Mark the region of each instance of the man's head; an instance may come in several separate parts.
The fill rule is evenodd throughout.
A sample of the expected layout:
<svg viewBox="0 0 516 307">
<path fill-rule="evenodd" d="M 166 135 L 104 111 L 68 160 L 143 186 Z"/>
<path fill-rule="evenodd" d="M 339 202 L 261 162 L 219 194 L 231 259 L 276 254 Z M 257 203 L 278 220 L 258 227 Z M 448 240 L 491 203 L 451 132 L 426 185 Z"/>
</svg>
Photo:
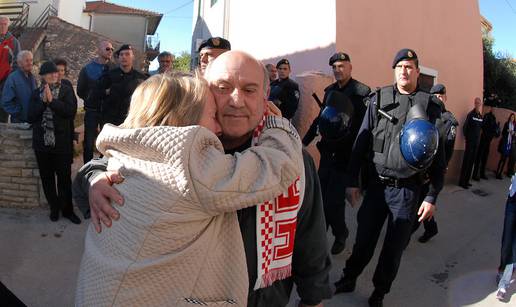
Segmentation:
<svg viewBox="0 0 516 307">
<path fill-rule="evenodd" d="M 350 61 L 350 58 L 348 54 L 342 52 L 338 52 L 333 55 L 329 60 L 329 64 L 332 68 L 333 72 L 335 78 L 338 83 L 344 85 L 351 79 L 352 65 Z"/>
<path fill-rule="evenodd" d="M 100 41 L 97 47 L 97 54 L 99 58 L 100 59 L 105 62 L 106 62 L 110 61 L 113 55 L 114 50 L 113 46 L 111 42 L 106 40 L 101 40 L 103 41 Z"/>
<path fill-rule="evenodd" d="M 409 94 L 415 91 L 417 87 L 418 80 L 420 72 L 419 68 L 419 64 L 417 55 L 414 50 L 408 49 L 401 49 L 396 55 L 393 62 L 392 67 L 395 72 L 395 76 L 398 90 L 403 94 Z"/>
<path fill-rule="evenodd" d="M 482 100 L 478 97 L 476 97 L 474 101 L 474 104 L 476 112 L 480 113 L 482 108 Z"/>
<path fill-rule="evenodd" d="M 174 56 L 169 52 L 165 51 L 163 52 L 162 52 L 158 55 L 159 69 L 158 69 L 160 73 L 166 72 L 172 70 L 174 61 Z"/>
<path fill-rule="evenodd" d="M 431 88 L 430 93 L 434 95 L 438 98 L 444 103 L 448 102 L 447 101 L 446 88 L 443 84 L 436 84 Z"/>
<path fill-rule="evenodd" d="M 65 76 L 67 72 L 67 61 L 61 58 L 58 58 L 54 60 L 54 62 L 57 67 L 57 68 L 59 75 L 58 81 L 61 81 Z"/>
<path fill-rule="evenodd" d="M 231 50 L 231 45 L 229 41 L 223 38 L 219 37 L 212 37 L 202 42 L 198 49 L 199 55 L 199 62 L 200 72 L 204 75 L 207 65 L 219 56 L 224 53 Z"/>
<path fill-rule="evenodd" d="M 268 63 L 270 64 L 266 64 L 265 67 L 267 69 L 269 76 L 269 80 L 270 82 L 274 81 L 278 79 L 278 72 L 275 66 L 275 65 Z"/>
<path fill-rule="evenodd" d="M 122 69 L 128 69 L 132 68 L 134 59 L 134 55 L 132 46 L 128 44 L 124 44 L 115 53 L 118 59 L 119 64 Z"/>
<path fill-rule="evenodd" d="M 217 107 L 217 117 L 222 127 L 222 141 L 226 149 L 232 149 L 244 145 L 249 139 L 265 113 L 267 103 L 269 79 L 267 71 L 261 63 L 248 54 L 238 51 L 230 51 L 221 55 L 216 59 L 207 67 L 205 76 L 214 95 Z"/>
<path fill-rule="evenodd" d="M 288 79 L 290 75 L 291 71 L 290 62 L 286 59 L 282 59 L 277 63 L 276 67 L 278 72 L 278 76 L 280 80 Z"/>
<path fill-rule="evenodd" d="M 33 63 L 33 56 L 31 52 L 27 50 L 23 50 L 18 53 L 17 58 L 17 62 L 18 66 L 22 71 L 26 73 L 30 73 L 32 71 Z"/>
<path fill-rule="evenodd" d="M 10 26 L 10 21 L 9 17 L 5 16 L 0 16 L 0 35 L 4 35 L 8 32 L 9 24 Z"/>
</svg>

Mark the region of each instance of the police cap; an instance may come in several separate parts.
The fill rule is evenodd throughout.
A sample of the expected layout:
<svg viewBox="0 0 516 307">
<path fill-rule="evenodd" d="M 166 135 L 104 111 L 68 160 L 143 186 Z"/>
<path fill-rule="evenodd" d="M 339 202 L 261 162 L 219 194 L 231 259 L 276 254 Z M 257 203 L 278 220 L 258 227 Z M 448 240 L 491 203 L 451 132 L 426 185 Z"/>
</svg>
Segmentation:
<svg viewBox="0 0 516 307">
<path fill-rule="evenodd" d="M 397 63 L 403 60 L 416 60 L 418 59 L 417 55 L 414 50 L 405 48 L 398 51 L 394 58 L 392 66 L 393 70 L 396 67 Z"/>
<path fill-rule="evenodd" d="M 332 66 L 335 62 L 340 61 L 346 61 L 350 62 L 350 58 L 348 54 L 342 52 L 338 52 L 331 56 L 329 60 L 329 65 Z"/>
<path fill-rule="evenodd" d="M 123 44 L 115 53 L 116 56 L 118 57 L 122 51 L 127 50 L 133 50 L 132 46 L 129 44 Z"/>
<path fill-rule="evenodd" d="M 436 84 L 431 88 L 430 93 L 431 94 L 446 94 L 446 87 L 442 84 Z"/>
<path fill-rule="evenodd" d="M 287 64 L 289 67 L 290 69 L 290 63 L 288 59 L 282 59 L 276 64 L 276 68 L 279 68 L 280 65 Z"/>
<path fill-rule="evenodd" d="M 198 52 L 199 52 L 203 49 L 222 49 L 231 50 L 231 45 L 229 41 L 223 38 L 219 37 L 212 37 L 208 39 L 203 41 L 199 47 Z"/>
</svg>

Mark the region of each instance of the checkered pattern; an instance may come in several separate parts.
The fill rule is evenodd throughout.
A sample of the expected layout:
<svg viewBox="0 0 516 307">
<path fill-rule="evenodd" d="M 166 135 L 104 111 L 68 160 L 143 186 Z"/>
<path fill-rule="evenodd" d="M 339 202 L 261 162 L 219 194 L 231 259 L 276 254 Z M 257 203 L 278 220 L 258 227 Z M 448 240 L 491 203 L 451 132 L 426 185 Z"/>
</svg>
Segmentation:
<svg viewBox="0 0 516 307">
<path fill-rule="evenodd" d="M 260 221 L 263 226 L 261 233 L 262 238 L 261 243 L 262 248 L 263 246 L 262 258 L 265 260 L 262 264 L 262 269 L 268 274 L 270 263 L 272 259 L 272 255 L 273 247 L 272 241 L 274 236 L 274 223 L 272 213 L 273 215 L 273 204 L 268 201 L 260 205 L 260 211 L 263 212 L 263 216 L 260 219 Z"/>
</svg>

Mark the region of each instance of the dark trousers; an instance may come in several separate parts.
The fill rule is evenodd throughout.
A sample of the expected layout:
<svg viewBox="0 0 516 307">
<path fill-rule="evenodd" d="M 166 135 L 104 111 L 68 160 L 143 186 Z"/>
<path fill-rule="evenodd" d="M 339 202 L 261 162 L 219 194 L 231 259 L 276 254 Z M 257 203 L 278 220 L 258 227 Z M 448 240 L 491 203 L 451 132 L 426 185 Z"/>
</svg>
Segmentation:
<svg viewBox="0 0 516 307">
<path fill-rule="evenodd" d="M 478 150 L 475 161 L 473 173 L 473 178 L 486 177 L 485 172 L 487 162 L 489 154 L 491 141 L 492 141 L 492 138 L 481 138 Z"/>
<path fill-rule="evenodd" d="M 11 292 L 4 284 L 0 282 L 0 298 L 1 306 L 10 307 L 26 307 L 26 305 Z"/>
<path fill-rule="evenodd" d="M 344 274 L 346 279 L 356 279 L 362 272 L 373 256 L 383 224 L 387 218 L 387 230 L 378 263 L 372 280 L 376 290 L 384 293 L 388 293 L 397 274 L 404 249 L 410 237 L 414 220 L 417 212 L 420 189 L 417 185 L 399 188 L 387 186 L 375 183 L 368 188 L 357 216 L 358 224 L 356 239 L 352 254 L 345 264 Z"/>
<path fill-rule="evenodd" d="M 516 262 L 516 199 L 508 199 L 506 205 L 502 238 L 501 257 L 499 271 L 503 271 L 506 265 Z"/>
<path fill-rule="evenodd" d="M 514 173 L 514 168 L 516 161 L 516 145 L 512 145 L 511 148 L 509 156 L 507 172 L 507 174 L 509 177 L 513 175 Z"/>
<path fill-rule="evenodd" d="M 465 149 L 464 154 L 460 178 L 459 185 L 467 185 L 471 178 L 473 166 L 475 161 L 478 149 L 478 141 L 466 141 Z"/>
<path fill-rule="evenodd" d="M 9 115 L 0 105 L 0 123 L 7 123 L 8 121 Z"/>
<path fill-rule="evenodd" d="M 425 232 L 432 233 L 437 233 L 438 231 L 437 224 L 434 217 L 431 218 L 431 219 L 423 221 L 423 225 L 425 230 Z M 422 204 L 428 192 L 429 188 L 429 184 L 428 183 L 423 185 L 420 192 L 419 203 L 420 204 Z M 417 231 L 421 224 L 421 223 L 416 220 L 420 217 L 416 217 L 413 225 L 412 232 L 413 233 Z"/>
<path fill-rule="evenodd" d="M 90 161 L 93 157 L 95 146 L 95 140 L 97 136 L 99 128 L 102 128 L 101 115 L 98 111 L 94 110 L 90 110 L 86 109 L 85 113 L 84 122 L 84 130 L 83 153 L 83 158 L 84 164 Z"/>
<path fill-rule="evenodd" d="M 70 154 L 57 154 L 38 151 L 35 151 L 44 193 L 50 207 L 51 211 L 61 211 L 64 216 L 73 212 L 71 185 L 71 173 Z M 57 187 L 56 184 L 56 176 L 57 178 Z"/>
<path fill-rule="evenodd" d="M 318 172 L 322 192 L 323 204 L 327 228 L 331 226 L 332 233 L 338 241 L 345 242 L 349 233 L 345 220 L 345 180 L 344 182 L 345 175 L 343 170 L 336 169 L 330 165 L 324 165 L 324 161 L 321 161 L 321 166 Z"/>
</svg>

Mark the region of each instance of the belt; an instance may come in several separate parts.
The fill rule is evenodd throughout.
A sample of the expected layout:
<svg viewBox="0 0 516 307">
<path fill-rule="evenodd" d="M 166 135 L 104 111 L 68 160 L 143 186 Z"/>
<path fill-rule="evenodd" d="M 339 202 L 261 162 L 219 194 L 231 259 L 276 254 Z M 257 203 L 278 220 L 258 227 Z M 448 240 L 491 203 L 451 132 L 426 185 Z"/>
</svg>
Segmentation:
<svg viewBox="0 0 516 307">
<path fill-rule="evenodd" d="M 413 176 L 408 178 L 399 178 L 387 177 L 379 175 L 378 174 L 378 178 L 381 183 L 387 186 L 389 186 L 397 188 L 405 187 L 417 184 L 419 179 L 415 177 L 417 176 Z"/>
</svg>

